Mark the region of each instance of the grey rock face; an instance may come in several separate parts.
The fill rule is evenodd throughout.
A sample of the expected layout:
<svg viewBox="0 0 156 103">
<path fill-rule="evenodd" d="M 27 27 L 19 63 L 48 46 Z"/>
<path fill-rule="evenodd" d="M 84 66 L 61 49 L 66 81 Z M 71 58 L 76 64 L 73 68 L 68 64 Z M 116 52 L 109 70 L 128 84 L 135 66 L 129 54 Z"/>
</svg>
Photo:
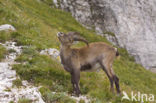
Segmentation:
<svg viewBox="0 0 156 103">
<path fill-rule="evenodd" d="M 134 56 L 137 62 L 138 63 L 142 64 L 145 68 L 149 69 L 152 68 L 156 68 L 156 0 L 59 0 L 61 4 L 59 4 L 61 8 L 68 11 L 72 13 L 72 14 L 76 19 L 78 21 L 83 25 L 88 28 L 90 28 L 95 29 L 97 33 L 102 35 L 103 34 L 107 31 L 109 31 L 115 33 L 115 42 L 117 39 L 117 44 L 121 47 L 123 47 L 127 49 L 130 54 Z"/>
</svg>

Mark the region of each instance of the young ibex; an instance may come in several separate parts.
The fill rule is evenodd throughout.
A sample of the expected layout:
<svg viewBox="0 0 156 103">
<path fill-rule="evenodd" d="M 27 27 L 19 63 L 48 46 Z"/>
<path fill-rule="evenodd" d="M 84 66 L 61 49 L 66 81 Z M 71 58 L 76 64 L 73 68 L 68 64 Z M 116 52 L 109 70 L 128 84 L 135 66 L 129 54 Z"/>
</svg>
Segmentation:
<svg viewBox="0 0 156 103">
<path fill-rule="evenodd" d="M 116 48 L 113 47 L 103 42 L 97 42 L 88 44 L 87 40 L 80 36 L 79 33 L 74 32 L 70 32 L 67 34 L 60 32 L 57 35 L 59 40 L 61 43 L 61 48 L 60 52 L 61 62 L 63 65 L 65 70 L 71 73 L 71 82 L 73 86 L 73 92 L 76 93 L 77 96 L 79 96 L 80 92 L 79 85 L 80 75 L 80 71 L 91 70 L 95 69 L 96 67 L 97 69 L 101 68 L 104 70 L 108 77 L 110 82 L 112 93 L 114 90 L 114 82 L 116 86 L 117 93 L 120 93 L 119 80 L 117 76 L 115 74 L 112 68 L 113 61 L 115 58 L 115 57 L 119 55 Z M 87 45 L 87 46 L 80 48 L 71 48 L 71 46 L 74 41 L 82 41 L 86 43 Z"/>
</svg>

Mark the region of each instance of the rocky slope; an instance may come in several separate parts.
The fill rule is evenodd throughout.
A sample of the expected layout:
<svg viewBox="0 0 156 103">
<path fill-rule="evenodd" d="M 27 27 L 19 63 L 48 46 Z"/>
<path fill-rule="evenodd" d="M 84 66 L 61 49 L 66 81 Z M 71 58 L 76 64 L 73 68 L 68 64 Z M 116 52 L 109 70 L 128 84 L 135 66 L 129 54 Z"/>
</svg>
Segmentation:
<svg viewBox="0 0 156 103">
<path fill-rule="evenodd" d="M 16 71 L 11 69 L 13 68 L 10 66 L 16 63 L 14 60 L 15 60 L 17 55 L 21 54 L 21 46 L 15 46 L 16 43 L 14 42 L 7 42 L 4 44 L 0 43 L 2 45 L 8 49 L 8 50 L 11 49 L 15 50 L 15 52 L 11 53 L 8 55 L 7 55 L 5 60 L 2 61 L 4 62 L 0 62 L 0 86 L 1 84 L 0 91 L 0 103 L 8 103 L 12 101 L 14 101 L 16 103 L 21 99 L 23 98 L 32 100 L 32 102 L 37 103 L 45 103 L 42 99 L 41 95 L 38 89 L 39 89 L 39 88 L 32 85 L 26 81 L 22 81 L 23 86 L 19 87 L 21 88 L 13 87 L 13 81 L 17 79 L 18 78 L 20 78 L 16 76 Z"/>
<path fill-rule="evenodd" d="M 53 0 L 57 7 L 59 7 L 65 10 L 70 11 L 75 18 L 82 24 L 86 27 L 95 29 L 97 33 L 102 35 L 106 33 L 107 32 L 112 32 L 116 35 L 115 36 L 111 35 L 106 35 L 108 40 L 109 40 L 115 44 L 116 44 L 127 49 L 130 54 L 134 56 L 136 61 L 141 64 L 146 68 L 148 69 L 152 69 L 156 68 L 156 31 L 155 33 L 156 27 L 156 1 L 154 0 Z"/>
<path fill-rule="evenodd" d="M 95 32 L 91 30 L 86 29 L 75 20 L 71 15 L 71 13 L 65 12 L 59 9 L 54 8 L 50 8 L 48 2 L 42 2 L 43 0 L 0 0 L 0 25 L 6 24 L 10 24 L 14 26 L 17 32 L 0 32 L 0 42 L 4 43 L 7 41 L 12 41 L 16 42 L 18 46 L 27 46 L 22 48 L 22 52 L 15 60 L 19 64 L 14 64 L 11 70 L 16 70 L 16 75 L 20 77 L 22 81 L 23 80 L 27 80 L 29 83 L 33 83 L 34 86 L 42 86 L 39 90 L 41 94 L 44 101 L 50 103 L 55 101 L 59 103 L 74 103 L 77 102 L 65 94 L 71 95 L 72 91 L 72 86 L 70 78 L 70 74 L 64 70 L 60 63 L 53 59 L 51 59 L 51 52 L 58 54 L 56 50 L 59 50 L 60 43 L 58 39 L 56 34 L 59 32 L 65 32 L 73 31 L 80 32 L 82 36 L 86 38 L 90 42 L 105 42 L 110 44 L 105 38 L 95 34 Z M 126 50 L 119 48 L 119 52 L 121 56 L 120 59 L 116 59 L 114 62 L 113 68 L 116 73 L 119 77 L 121 90 L 126 92 L 130 97 L 131 91 L 138 92 L 148 94 L 152 94 L 156 95 L 156 87 L 155 89 L 156 81 L 156 75 L 150 71 L 146 70 L 140 65 L 135 63 L 133 57 L 129 56 Z M 121 97 L 118 97 L 110 92 L 109 88 L 110 86 L 109 81 L 105 73 L 101 70 L 98 72 L 81 72 L 80 86 L 82 95 L 88 98 L 95 98 L 90 102 L 107 103 L 121 103 Z M 0 60 L 6 50 L 0 44 L 0 51 L 5 51 L 0 54 Z M 72 45 L 75 47 L 81 47 L 86 44 L 81 43 Z M 123 102 L 126 103 L 133 102 L 124 100 Z M 84 100 L 81 99 L 80 103 L 84 103 Z M 50 2 L 52 0 L 45 0 Z M 49 54 L 47 55 L 42 55 L 40 54 Z M 50 48 L 56 48 L 54 49 L 48 49 Z M 6 89 L 7 91 L 10 89 Z"/>
<path fill-rule="evenodd" d="M 22 53 L 22 48 L 25 46 L 17 46 L 17 43 L 15 42 L 10 41 L 9 43 L 8 41 L 4 43 L 0 43 L 0 45 L 4 46 L 8 51 L 10 50 L 14 51 L 5 56 L 7 57 L 1 62 L 0 63 L 0 86 L 1 84 L 0 91 L 0 103 L 8 103 L 12 102 L 16 103 L 20 101 L 20 100 L 24 100 L 24 99 L 34 103 L 45 103 L 43 99 L 42 98 L 40 91 L 39 93 L 39 88 L 43 86 L 38 87 L 32 86 L 34 85 L 25 80 L 22 81 L 19 87 L 17 87 L 14 83 L 17 79 L 21 81 L 19 76 L 17 76 L 16 71 L 12 69 L 12 66 L 15 64 L 20 64 L 15 61 L 16 57 Z M 41 50 L 40 54 L 42 55 L 46 55 L 51 56 L 51 59 L 54 59 L 60 62 L 60 59 L 59 54 L 60 54 L 58 50 L 54 48 L 48 48 L 50 49 Z M 89 103 L 90 101 L 90 99 L 85 96 L 81 95 L 80 97 L 71 96 L 66 93 L 63 94 L 67 96 L 68 96 L 72 99 L 75 100 L 76 103 L 79 103 L 80 100 L 82 100 L 86 103 Z M 16 31 L 16 30 L 12 25 L 6 24 L 4 25 L 0 25 L 0 31 Z M 52 92 L 53 95 L 57 94 L 57 92 Z M 21 102 L 23 103 L 23 101 L 19 102 L 21 103 Z"/>
</svg>

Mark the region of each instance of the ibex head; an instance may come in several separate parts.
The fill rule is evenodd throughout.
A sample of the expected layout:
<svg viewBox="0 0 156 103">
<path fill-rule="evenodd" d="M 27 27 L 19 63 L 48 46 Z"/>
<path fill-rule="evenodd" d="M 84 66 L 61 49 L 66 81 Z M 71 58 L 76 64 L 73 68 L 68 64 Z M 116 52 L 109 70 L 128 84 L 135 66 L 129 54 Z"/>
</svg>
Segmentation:
<svg viewBox="0 0 156 103">
<path fill-rule="evenodd" d="M 58 38 L 62 45 L 69 45 L 69 46 L 75 41 L 81 41 L 87 44 L 88 46 L 88 42 L 85 38 L 81 37 L 79 33 L 75 32 L 70 32 L 67 34 L 60 32 L 57 33 Z"/>
</svg>

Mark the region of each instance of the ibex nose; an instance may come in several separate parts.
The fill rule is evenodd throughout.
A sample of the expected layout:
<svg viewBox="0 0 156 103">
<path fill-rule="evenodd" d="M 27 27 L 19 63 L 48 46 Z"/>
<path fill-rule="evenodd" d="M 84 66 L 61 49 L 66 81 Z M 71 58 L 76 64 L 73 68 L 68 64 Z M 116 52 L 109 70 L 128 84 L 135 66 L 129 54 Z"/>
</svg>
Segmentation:
<svg viewBox="0 0 156 103">
<path fill-rule="evenodd" d="M 61 33 L 62 32 L 58 32 L 57 35 L 57 37 L 59 37 Z"/>
<path fill-rule="evenodd" d="M 59 37 L 64 35 L 64 33 L 60 32 L 58 32 L 57 35 Z"/>
</svg>

